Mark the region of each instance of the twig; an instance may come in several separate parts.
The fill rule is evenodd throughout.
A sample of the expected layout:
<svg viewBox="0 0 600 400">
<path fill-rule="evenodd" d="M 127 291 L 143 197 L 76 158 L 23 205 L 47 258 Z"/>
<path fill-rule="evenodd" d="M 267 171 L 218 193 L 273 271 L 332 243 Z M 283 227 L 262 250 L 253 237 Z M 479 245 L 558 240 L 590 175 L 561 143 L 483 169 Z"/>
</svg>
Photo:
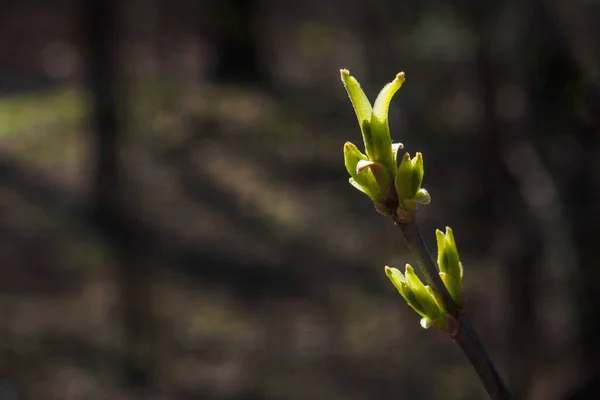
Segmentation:
<svg viewBox="0 0 600 400">
<path fill-rule="evenodd" d="M 458 330 L 450 336 L 461 348 L 477 373 L 491 399 L 496 400 L 511 400 L 512 396 L 508 388 L 496 369 L 479 339 L 475 330 L 472 325 L 468 316 L 465 312 L 457 307 L 443 283 L 438 273 L 439 272 L 425 244 L 421 235 L 413 213 L 394 214 L 394 221 L 401 229 L 411 251 L 417 259 L 417 263 L 427 282 L 438 295 L 444 307 L 458 322 Z"/>
<path fill-rule="evenodd" d="M 496 369 L 479 339 L 475 330 L 472 325 L 468 316 L 463 310 L 459 315 L 459 330 L 454 340 L 461 348 L 471 363 L 478 375 L 491 399 L 496 400 L 508 400 L 513 398 L 506 384 Z"/>
</svg>

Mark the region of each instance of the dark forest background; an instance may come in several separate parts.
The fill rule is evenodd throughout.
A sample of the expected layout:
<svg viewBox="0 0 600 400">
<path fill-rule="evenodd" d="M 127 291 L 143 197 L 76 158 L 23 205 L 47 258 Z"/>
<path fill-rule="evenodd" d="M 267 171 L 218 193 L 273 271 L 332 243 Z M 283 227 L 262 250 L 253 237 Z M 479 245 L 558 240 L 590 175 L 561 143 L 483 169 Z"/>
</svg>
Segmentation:
<svg viewBox="0 0 600 400">
<path fill-rule="evenodd" d="M 391 104 L 390 121 L 393 139 L 425 155 L 425 183 L 434 201 L 418 213 L 427 244 L 435 248 L 434 229 L 452 226 L 465 266 L 468 309 L 485 345 L 519 399 L 600 399 L 600 265 L 600 2 L 592 0 L 390 1 L 158 0 L 18 1 L 0 1 L 0 399 L 328 400 L 405 399 L 485 399 L 479 380 L 457 346 L 438 331 L 425 331 L 382 272 L 385 264 L 399 267 L 413 261 L 396 227 L 375 212 L 367 198 L 349 186 L 341 152 L 344 141 L 362 142 L 354 114 L 339 78 L 339 68 L 349 68 L 371 98 L 401 70 L 408 79 Z"/>
</svg>

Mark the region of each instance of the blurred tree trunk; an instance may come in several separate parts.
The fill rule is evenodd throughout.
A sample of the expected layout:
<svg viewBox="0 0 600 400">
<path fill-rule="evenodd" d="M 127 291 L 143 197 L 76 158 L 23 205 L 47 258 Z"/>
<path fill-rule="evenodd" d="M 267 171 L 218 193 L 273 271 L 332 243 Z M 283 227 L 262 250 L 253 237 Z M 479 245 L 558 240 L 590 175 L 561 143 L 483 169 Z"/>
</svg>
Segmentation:
<svg viewBox="0 0 600 400">
<path fill-rule="evenodd" d="M 529 389 L 537 358 L 538 348 L 536 341 L 538 330 L 535 308 L 538 290 L 536 278 L 540 272 L 542 242 L 536 221 L 528 211 L 520 190 L 519 183 L 509 170 L 506 159 L 508 150 L 517 144 L 528 140 L 530 122 L 527 114 L 509 123 L 500 119 L 498 115 L 498 95 L 500 86 L 506 82 L 518 82 L 523 79 L 519 58 L 506 57 L 501 70 L 497 67 L 499 59 L 494 56 L 496 19 L 500 9 L 505 6 L 502 2 L 493 4 L 467 0 L 461 5 L 472 29 L 477 35 L 478 44 L 476 52 L 475 65 L 483 115 L 482 134 L 475 144 L 473 163 L 481 175 L 482 196 L 473 208 L 479 221 L 490 221 L 483 225 L 488 243 L 497 240 L 500 232 L 506 233 L 502 240 L 513 239 L 514 246 L 509 246 L 506 253 L 502 254 L 509 295 L 504 301 L 508 308 L 508 367 L 506 371 L 509 385 L 515 398 L 523 398 Z"/>
<path fill-rule="evenodd" d="M 490 57 L 491 43 L 483 37 L 483 41 L 478 52 L 477 67 L 483 99 L 484 115 L 485 117 L 482 136 L 476 153 L 479 159 L 475 164 L 482 166 L 483 197 L 480 202 L 481 217 L 491 219 L 488 226 L 491 233 L 508 232 L 516 237 L 516 247 L 510 247 L 504 257 L 503 264 L 506 269 L 504 273 L 508 277 L 509 295 L 504 301 L 508 307 L 508 319 L 509 367 L 507 371 L 511 389 L 515 398 L 523 398 L 531 381 L 537 349 L 535 342 L 537 328 L 534 308 L 536 301 L 536 275 L 539 271 L 541 247 L 539 234 L 531 217 L 527 212 L 523 199 L 518 196 L 519 187 L 506 169 L 505 153 L 510 140 L 506 140 L 502 126 L 496 115 L 495 104 L 498 84 Z M 520 130 L 525 139 L 526 134 L 525 130 Z M 506 219 L 507 214 L 511 216 L 510 221 Z"/>
<path fill-rule="evenodd" d="M 265 76 L 260 64 L 257 28 L 260 5 L 258 0 L 214 0 L 205 3 L 202 7 L 200 26 L 200 38 L 208 36 L 216 50 L 217 60 L 212 78 L 218 81 L 225 81 L 249 83 L 264 82 Z"/>
<path fill-rule="evenodd" d="M 600 398 L 600 320 L 598 316 L 598 304 L 600 304 L 600 267 L 598 261 L 598 248 L 600 241 L 600 234 L 598 228 L 600 224 L 600 211 L 598 207 L 599 196 L 598 191 L 600 184 L 594 176 L 594 165 L 597 161 L 600 146 L 598 134 L 598 128 L 584 127 L 580 125 L 578 129 L 580 133 L 579 138 L 583 152 L 580 164 L 567 192 L 569 196 L 568 202 L 573 222 L 574 237 L 576 242 L 580 271 L 575 289 L 577 297 L 575 298 L 580 337 L 581 351 L 580 355 L 582 368 L 581 374 L 583 381 L 570 398 L 572 400 Z M 600 113 L 597 108 L 595 113 Z"/>
<path fill-rule="evenodd" d="M 578 44 L 569 41 L 568 24 L 550 3 L 538 1 L 531 21 L 532 33 L 539 37 L 536 55 L 539 59 L 530 72 L 531 81 L 537 81 L 531 103 L 535 105 L 536 124 L 535 128 L 544 135 L 543 140 L 547 141 L 554 135 L 560 136 L 567 132 L 575 138 L 581 151 L 577 155 L 565 154 L 565 158 L 573 160 L 573 164 L 563 164 L 564 170 L 557 169 L 556 173 L 563 180 L 560 192 L 571 225 L 561 227 L 572 232 L 579 264 L 577 273 L 570 272 L 558 285 L 557 290 L 568 293 L 575 303 L 571 310 L 576 310 L 579 334 L 578 347 L 567 347 L 567 351 L 579 351 L 578 360 L 581 383 L 569 398 L 573 400 L 600 398 L 600 322 L 596 305 L 600 303 L 600 270 L 597 259 L 600 236 L 598 229 L 600 222 L 600 183 L 595 172 L 600 146 L 600 90 L 586 73 L 581 61 L 576 55 L 578 45 L 598 46 L 598 39 L 577 37 Z M 575 270 L 574 266 L 565 264 L 564 269 Z M 570 149 L 561 149 L 561 154 Z M 583 25 L 588 21 L 578 21 Z M 554 310 L 544 310 L 550 314 Z M 569 300 L 563 295 L 564 301 Z M 588 53 L 593 54 L 588 47 Z"/>
<path fill-rule="evenodd" d="M 112 247 L 120 292 L 120 308 L 123 337 L 122 347 L 124 352 L 120 370 L 122 383 L 128 389 L 146 387 L 153 379 L 153 363 L 151 341 L 154 331 L 152 325 L 150 298 L 145 282 L 146 270 L 142 268 L 142 251 L 137 244 L 136 236 L 126 208 L 126 199 L 130 199 L 131 193 L 126 193 L 124 178 L 125 166 L 122 160 L 121 147 L 124 131 L 121 119 L 124 109 L 123 86 L 119 80 L 117 52 L 119 41 L 119 6 L 123 4 L 117 0 L 92 0 L 88 3 L 87 16 L 87 42 L 89 54 L 89 87 L 92 98 L 92 130 L 95 155 L 95 182 L 92 211 L 94 221 L 105 240 Z"/>
<path fill-rule="evenodd" d="M 577 154 L 577 164 L 571 167 L 574 171 L 567 179 L 563 192 L 564 200 L 570 217 L 579 265 L 578 274 L 570 276 L 563 284 L 563 290 L 569 290 L 573 292 L 578 324 L 580 383 L 568 398 L 572 400 L 600 398 L 600 322 L 597 305 L 600 304 L 600 266 L 598 260 L 598 251 L 600 240 L 600 181 L 597 173 L 600 150 L 600 91 L 597 85 L 586 72 L 573 53 L 573 44 L 567 41 L 565 32 L 555 32 L 561 28 L 553 24 L 548 28 L 546 50 L 550 54 L 546 65 L 548 80 L 538 96 L 544 99 L 556 99 L 552 109 L 548 110 L 548 116 L 561 113 L 564 117 L 560 120 L 553 121 L 557 129 L 566 131 L 573 135 L 579 143 L 581 152 Z M 556 84 L 556 77 L 561 77 L 561 84 Z M 591 41 L 597 48 L 598 39 Z"/>
</svg>

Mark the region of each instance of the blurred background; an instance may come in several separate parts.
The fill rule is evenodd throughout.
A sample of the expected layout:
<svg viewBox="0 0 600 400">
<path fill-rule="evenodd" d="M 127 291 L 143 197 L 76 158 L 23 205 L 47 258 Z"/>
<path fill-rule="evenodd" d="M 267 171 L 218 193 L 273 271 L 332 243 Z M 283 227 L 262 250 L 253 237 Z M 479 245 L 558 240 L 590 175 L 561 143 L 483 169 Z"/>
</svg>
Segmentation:
<svg viewBox="0 0 600 400">
<path fill-rule="evenodd" d="M 425 183 L 434 201 L 419 212 L 420 227 L 431 250 L 435 250 L 435 228 L 453 227 L 464 265 L 469 314 L 491 356 L 519 399 L 600 399 L 600 270 L 597 262 L 600 239 L 600 3 L 593 0 L 392 1 L 156 0 L 18 1 L 0 1 L 0 400 L 150 399 L 183 400 L 486 399 L 475 373 L 458 347 L 440 332 L 421 330 L 416 316 L 386 279 L 383 265 L 401 266 L 413 260 L 397 227 L 375 212 L 369 200 L 349 185 L 341 151 L 345 140 L 361 144 L 360 130 L 339 77 L 339 68 L 349 68 L 371 98 L 401 70 L 408 78 L 389 109 L 392 137 L 412 153 L 422 151 L 425 159 Z"/>
</svg>

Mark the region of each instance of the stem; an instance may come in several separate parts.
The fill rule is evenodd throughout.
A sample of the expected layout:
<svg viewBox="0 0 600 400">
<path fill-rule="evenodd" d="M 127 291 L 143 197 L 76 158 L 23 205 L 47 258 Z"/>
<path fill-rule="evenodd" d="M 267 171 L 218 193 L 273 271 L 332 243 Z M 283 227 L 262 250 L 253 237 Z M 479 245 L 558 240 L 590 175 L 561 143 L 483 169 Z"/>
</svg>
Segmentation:
<svg viewBox="0 0 600 400">
<path fill-rule="evenodd" d="M 496 369 L 479 339 L 466 313 L 457 307 L 441 279 L 437 268 L 425 244 L 421 235 L 413 213 L 394 214 L 394 221 L 401 229 L 411 251 L 417 259 L 417 263 L 427 282 L 438 294 L 443 305 L 447 312 L 458 320 L 458 331 L 452 337 L 461 348 L 477 373 L 491 399 L 496 400 L 511 400 L 512 396 L 508 388 Z"/>
<path fill-rule="evenodd" d="M 500 376 L 479 339 L 475 330 L 472 325 L 468 316 L 465 312 L 460 312 L 459 317 L 459 330 L 454 340 L 461 348 L 471 363 L 478 375 L 491 399 L 496 400 L 508 400 L 513 398 L 507 386 L 501 376 Z"/>
</svg>

